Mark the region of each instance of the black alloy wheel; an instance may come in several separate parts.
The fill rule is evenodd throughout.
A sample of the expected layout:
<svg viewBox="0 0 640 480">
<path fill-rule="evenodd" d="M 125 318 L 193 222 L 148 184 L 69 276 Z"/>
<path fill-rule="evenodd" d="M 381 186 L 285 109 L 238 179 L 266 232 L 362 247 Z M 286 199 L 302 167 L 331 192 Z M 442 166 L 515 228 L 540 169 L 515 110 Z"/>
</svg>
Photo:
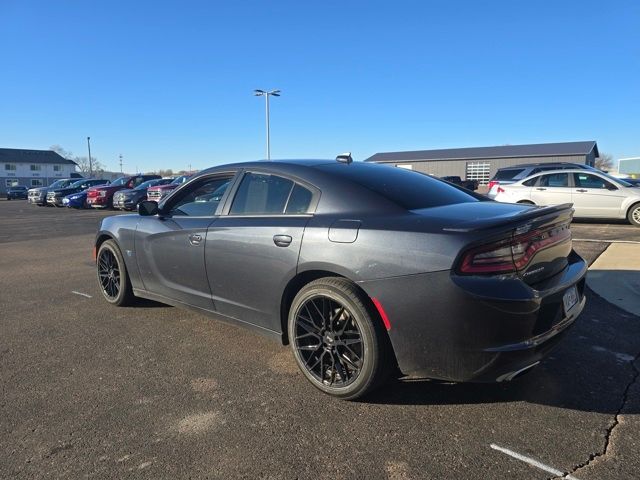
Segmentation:
<svg viewBox="0 0 640 480">
<path fill-rule="evenodd" d="M 293 300 L 289 315 L 289 338 L 297 364 L 302 372 L 312 384 L 324 392 L 343 399 L 356 399 L 368 393 L 383 383 L 390 371 L 391 357 L 388 337 L 377 314 L 372 311 L 369 299 L 351 282 L 345 279 L 329 277 L 316 280 L 303 287 Z"/>
<path fill-rule="evenodd" d="M 364 358 L 364 350 L 360 331 L 350 312 L 346 307 L 330 297 L 317 295 L 306 300 L 298 310 L 295 321 L 295 346 L 307 369 L 319 382 L 329 386 L 343 387 L 352 383 L 360 373 Z"/>
<path fill-rule="evenodd" d="M 100 247 L 97 254 L 96 261 L 98 282 L 102 293 L 104 297 L 108 302 L 118 306 L 123 306 L 131 303 L 134 297 L 122 255 L 118 247 L 113 240 L 106 240 Z"/>
</svg>

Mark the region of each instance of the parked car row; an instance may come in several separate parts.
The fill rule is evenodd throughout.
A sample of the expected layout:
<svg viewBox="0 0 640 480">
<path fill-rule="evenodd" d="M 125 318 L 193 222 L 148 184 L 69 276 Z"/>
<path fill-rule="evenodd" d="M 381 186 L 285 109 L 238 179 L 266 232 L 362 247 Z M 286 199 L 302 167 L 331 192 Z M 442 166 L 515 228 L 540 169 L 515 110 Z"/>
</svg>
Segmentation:
<svg viewBox="0 0 640 480">
<path fill-rule="evenodd" d="M 44 206 L 66 207 L 79 209 L 86 208 L 113 208 L 125 210 L 135 210 L 140 202 L 147 199 L 150 192 L 152 199 L 158 201 L 179 185 L 185 182 L 190 177 L 186 175 L 175 178 L 162 178 L 158 175 L 147 175 L 140 174 L 131 176 L 123 176 L 112 182 L 104 179 L 79 179 L 75 178 L 61 179 L 46 187 L 40 187 L 29 189 L 23 186 L 15 186 L 8 189 L 7 200 L 19 198 L 27 199 L 29 203 Z"/>
</svg>

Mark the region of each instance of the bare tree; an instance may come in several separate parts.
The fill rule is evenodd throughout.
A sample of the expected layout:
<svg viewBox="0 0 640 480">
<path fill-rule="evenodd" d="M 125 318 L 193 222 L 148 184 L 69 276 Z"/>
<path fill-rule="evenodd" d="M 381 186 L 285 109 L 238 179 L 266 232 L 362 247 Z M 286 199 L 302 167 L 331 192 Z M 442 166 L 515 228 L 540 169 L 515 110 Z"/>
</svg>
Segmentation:
<svg viewBox="0 0 640 480">
<path fill-rule="evenodd" d="M 595 159 L 595 167 L 601 170 L 606 171 L 613 169 L 613 155 L 605 153 L 600 153 L 599 157 Z"/>
<path fill-rule="evenodd" d="M 49 147 L 49 150 L 53 151 L 57 153 L 64 158 L 72 160 L 73 159 L 73 155 L 71 151 L 69 151 L 65 150 L 62 146 L 56 144 Z"/>
<path fill-rule="evenodd" d="M 90 173 L 90 167 L 88 157 L 76 157 L 72 160 L 76 162 L 81 173 L 85 175 Z M 105 169 L 104 165 L 100 162 L 92 155 L 92 170 L 94 174 L 99 174 L 104 173 Z"/>
</svg>

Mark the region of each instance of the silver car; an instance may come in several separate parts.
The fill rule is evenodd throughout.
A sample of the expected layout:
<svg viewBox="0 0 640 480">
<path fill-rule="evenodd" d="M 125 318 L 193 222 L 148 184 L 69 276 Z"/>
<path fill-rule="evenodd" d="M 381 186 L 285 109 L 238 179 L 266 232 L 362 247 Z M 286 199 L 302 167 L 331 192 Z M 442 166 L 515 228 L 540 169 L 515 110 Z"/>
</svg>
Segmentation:
<svg viewBox="0 0 640 480">
<path fill-rule="evenodd" d="M 500 185 L 489 193 L 494 200 L 501 202 L 537 205 L 541 206 L 573 203 L 575 211 L 574 216 L 578 218 L 626 219 L 632 224 L 640 227 L 640 188 L 625 181 L 608 175 L 602 172 L 588 171 L 579 169 L 549 171 L 536 174 L 509 185 Z"/>
</svg>

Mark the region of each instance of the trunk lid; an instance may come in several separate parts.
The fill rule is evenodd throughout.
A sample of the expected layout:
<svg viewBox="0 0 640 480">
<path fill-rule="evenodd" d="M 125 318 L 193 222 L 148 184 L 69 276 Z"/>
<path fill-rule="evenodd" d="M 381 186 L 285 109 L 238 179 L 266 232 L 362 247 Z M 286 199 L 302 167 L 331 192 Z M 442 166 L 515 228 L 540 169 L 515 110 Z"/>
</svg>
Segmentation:
<svg viewBox="0 0 640 480">
<path fill-rule="evenodd" d="M 500 248 L 503 255 L 510 253 L 514 271 L 528 284 L 534 284 L 552 276 L 563 270 L 568 265 L 568 257 L 572 249 L 570 225 L 573 215 L 572 203 L 545 207 L 538 207 L 490 202 L 477 202 L 436 208 L 441 212 L 429 212 L 425 210 L 418 212 L 424 215 L 436 214 L 436 217 L 448 218 L 447 224 L 442 224 L 442 231 L 465 233 L 474 239 L 465 252 L 475 252 L 480 258 L 485 251 L 496 251 Z"/>
</svg>

